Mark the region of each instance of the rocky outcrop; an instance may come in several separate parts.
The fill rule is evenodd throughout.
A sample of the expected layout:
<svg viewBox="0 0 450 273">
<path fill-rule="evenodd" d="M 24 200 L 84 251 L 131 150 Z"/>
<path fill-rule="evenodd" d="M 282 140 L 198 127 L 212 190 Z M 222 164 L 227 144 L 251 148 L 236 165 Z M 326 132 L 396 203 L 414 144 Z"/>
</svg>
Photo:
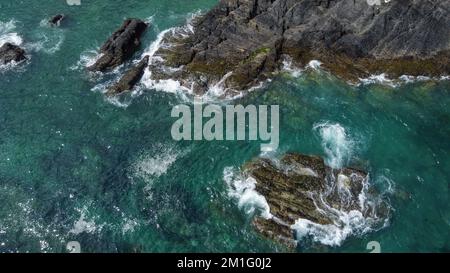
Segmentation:
<svg viewBox="0 0 450 273">
<path fill-rule="evenodd" d="M 194 32 L 188 35 L 178 35 L 172 32 L 167 34 L 164 41 L 173 46 L 162 48 L 155 54 L 164 58 L 164 62 L 156 64 L 152 67 L 154 79 L 176 79 L 189 89 L 193 83 L 195 93 L 203 93 L 227 74 L 232 73 L 224 82 L 224 87 L 233 90 L 244 90 L 269 77 L 282 66 L 283 60 L 288 57 L 292 59 L 295 65 L 302 67 L 312 60 L 320 60 L 323 64 L 323 68 L 346 80 L 355 81 L 373 74 L 387 73 L 389 77 L 395 78 L 404 74 L 415 76 L 419 75 L 434 76 L 450 75 L 450 1 L 430 0 L 395 0 L 379 5 L 367 4 L 378 1 L 356 0 L 222 0 L 215 8 L 194 22 Z M 183 68 L 175 71 L 164 69 L 164 66 Z"/>
<path fill-rule="evenodd" d="M 133 88 L 139 81 L 142 77 L 148 65 L 149 60 L 149 56 L 145 56 L 137 65 L 128 70 L 120 80 L 108 90 L 107 95 L 116 95 L 121 93 L 125 91 L 129 91 L 133 89 Z"/>
<path fill-rule="evenodd" d="M 309 156 L 296 153 L 288 153 L 279 161 L 274 161 L 267 159 L 259 158 L 246 164 L 243 169 L 244 177 L 250 177 L 255 180 L 255 190 L 265 198 L 270 209 L 271 218 L 255 217 L 253 223 L 257 231 L 268 238 L 279 242 L 291 248 L 296 246 L 296 238 L 294 225 L 299 218 L 312 225 L 327 226 L 333 226 L 337 229 L 353 228 L 347 223 L 341 221 L 340 216 L 346 214 L 360 217 L 362 222 L 367 220 L 367 225 L 373 225 L 378 221 L 383 221 L 387 216 L 389 211 L 386 203 L 378 197 L 378 193 L 370 187 L 367 174 L 362 171 L 350 168 L 334 169 L 326 166 L 322 158 L 315 156 Z"/>
<path fill-rule="evenodd" d="M 24 50 L 18 46 L 10 43 L 5 43 L 0 48 L 0 65 L 9 64 L 7 63 L 13 62 L 17 62 L 17 63 L 27 59 L 25 55 L 26 54 Z"/>
<path fill-rule="evenodd" d="M 120 29 L 113 33 L 106 43 L 100 48 L 101 57 L 91 66 L 88 69 L 92 71 L 104 71 L 112 69 L 120 65 L 131 57 L 139 48 L 141 44 L 140 38 L 148 26 L 146 23 L 138 19 L 127 19 L 120 28 Z"/>
<path fill-rule="evenodd" d="M 61 23 L 65 18 L 66 17 L 62 14 L 59 14 L 54 16 L 48 21 L 51 26 L 55 26 L 57 27 L 61 25 Z"/>
</svg>

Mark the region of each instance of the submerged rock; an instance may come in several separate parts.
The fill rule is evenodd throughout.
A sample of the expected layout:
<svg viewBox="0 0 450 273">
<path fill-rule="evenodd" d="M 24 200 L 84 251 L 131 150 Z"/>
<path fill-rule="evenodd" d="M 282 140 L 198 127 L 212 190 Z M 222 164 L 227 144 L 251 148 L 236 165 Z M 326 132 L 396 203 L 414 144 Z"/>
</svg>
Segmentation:
<svg viewBox="0 0 450 273">
<path fill-rule="evenodd" d="M 27 59 L 25 55 L 25 50 L 16 45 L 14 45 L 10 43 L 5 43 L 0 48 L 0 64 L 5 65 L 3 64 L 7 64 L 11 62 L 20 62 Z"/>
<path fill-rule="evenodd" d="M 172 78 L 179 81 L 189 89 L 193 83 L 195 93 L 204 93 L 231 72 L 232 74 L 224 80 L 222 88 L 232 90 L 245 90 L 268 78 L 281 67 L 287 57 L 291 58 L 296 66 L 303 67 L 312 60 L 319 60 L 323 63 L 322 67 L 349 81 L 356 81 L 374 74 L 386 73 L 390 77 L 398 77 L 405 74 L 415 76 L 422 75 L 429 76 L 450 75 L 450 1 L 430 0 L 397 0 L 379 5 L 369 4 L 375 1 L 359 0 L 221 0 L 218 5 L 205 15 L 193 21 L 193 33 L 181 35 L 175 31 L 167 33 L 164 39 L 165 44 L 171 44 L 170 48 L 164 46 L 155 53 L 165 60 L 152 66 L 152 74 L 156 80 Z M 182 68 L 174 73 L 163 66 Z"/>
<path fill-rule="evenodd" d="M 49 24 L 52 26 L 60 26 L 61 22 L 65 19 L 65 16 L 63 14 L 59 14 L 54 16 L 49 20 Z"/>
<path fill-rule="evenodd" d="M 326 166 L 322 158 L 294 153 L 288 153 L 279 162 L 263 158 L 259 158 L 246 164 L 243 169 L 243 177 L 251 177 L 255 182 L 254 190 L 265 198 L 270 210 L 253 219 L 253 224 L 256 230 L 266 237 L 281 243 L 291 248 L 295 247 L 298 240 L 311 235 L 314 240 L 321 244 L 333 246 L 340 244 L 350 234 L 360 234 L 384 224 L 389 212 L 389 206 L 369 185 L 368 176 L 365 172 L 351 168 L 335 169 Z"/>
<path fill-rule="evenodd" d="M 142 35 L 148 26 L 146 23 L 138 19 L 127 19 L 120 28 L 120 29 L 113 33 L 106 43 L 100 48 L 101 57 L 97 60 L 95 64 L 88 68 L 90 71 L 104 71 L 112 69 L 120 65 L 129 58 L 139 49 L 141 42 L 140 40 Z"/>
<path fill-rule="evenodd" d="M 139 81 L 142 77 L 148 65 L 149 60 L 149 56 L 145 56 L 137 65 L 128 70 L 120 80 L 108 90 L 107 95 L 116 95 L 122 93 L 122 92 L 132 90 L 132 89 Z"/>
</svg>

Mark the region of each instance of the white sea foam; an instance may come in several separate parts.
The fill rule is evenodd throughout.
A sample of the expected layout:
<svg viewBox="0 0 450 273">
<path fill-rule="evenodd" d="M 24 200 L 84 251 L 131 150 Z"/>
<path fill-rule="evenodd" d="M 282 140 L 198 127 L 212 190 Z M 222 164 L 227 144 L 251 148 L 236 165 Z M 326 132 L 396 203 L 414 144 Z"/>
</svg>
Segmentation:
<svg viewBox="0 0 450 273">
<path fill-rule="evenodd" d="M 223 76 L 221 80 L 215 84 L 209 87 L 208 92 L 207 90 L 206 96 L 207 98 L 214 99 L 222 97 L 226 94 L 227 90 L 224 86 L 225 81 L 234 73 L 232 72 L 228 72 Z"/>
<path fill-rule="evenodd" d="M 172 45 L 165 40 L 167 34 L 168 35 L 178 37 L 186 37 L 194 32 L 194 28 L 192 22 L 202 13 L 199 11 L 189 15 L 186 24 L 180 27 L 175 27 L 165 30 L 158 34 L 156 40 L 152 42 L 142 55 L 141 57 L 150 56 L 149 65 L 157 66 L 169 74 L 183 68 L 181 67 L 169 67 L 165 66 L 163 56 L 155 55 L 160 48 L 170 48 Z M 194 95 L 193 87 L 194 83 L 183 83 L 174 79 L 153 79 L 151 70 L 147 69 L 142 77 L 141 82 L 145 88 L 179 95 L 185 100 L 191 100 Z M 211 84 L 209 88 L 205 94 L 200 97 L 205 101 L 214 101 L 219 98 L 232 100 L 242 96 L 242 92 L 238 92 L 225 87 L 225 80 L 233 74 L 231 72 L 224 75 L 217 83 Z"/>
<path fill-rule="evenodd" d="M 228 195 L 238 201 L 238 207 L 243 210 L 249 215 L 253 215 L 257 213 L 261 216 L 266 219 L 273 218 L 270 212 L 270 208 L 264 196 L 263 196 L 256 191 L 256 180 L 252 177 L 245 177 L 239 174 L 237 170 L 231 167 L 225 167 L 223 174 L 223 178 L 226 183 L 228 187 Z"/>
<path fill-rule="evenodd" d="M 317 60 L 311 60 L 306 66 L 307 70 L 308 68 L 310 69 L 319 70 L 321 68 L 322 62 L 321 62 Z"/>
<path fill-rule="evenodd" d="M 16 21 L 12 20 L 11 20 L 7 22 L 1 22 L 0 20 L 0 47 L 4 44 L 8 42 L 19 46 L 23 43 L 23 39 L 22 38 L 16 31 Z"/>
<path fill-rule="evenodd" d="M 298 77 L 303 73 L 303 69 L 296 67 L 293 65 L 293 61 L 291 57 L 289 56 L 285 56 L 285 59 L 284 57 L 283 62 L 282 71 L 286 71 L 287 72 L 293 77 Z"/>
<path fill-rule="evenodd" d="M 176 93 L 181 90 L 185 89 L 185 91 L 189 91 L 181 85 L 181 83 L 175 80 L 170 79 L 160 80 L 156 80 L 152 79 L 152 73 L 150 69 L 146 69 L 144 74 L 141 80 L 142 85 L 149 89 L 153 89 L 158 91 L 162 91 L 170 93 Z M 170 32 L 173 33 L 177 28 L 170 28 L 159 33 L 155 41 L 153 41 L 150 45 L 145 51 L 142 57 L 149 56 L 149 65 L 160 63 L 164 60 L 159 56 L 155 56 L 155 53 L 164 45 L 163 41 L 166 34 Z"/>
<path fill-rule="evenodd" d="M 306 219 L 300 218 L 290 227 L 295 230 L 297 239 L 300 240 L 309 235 L 315 241 L 325 245 L 334 246 L 338 246 L 351 235 L 354 236 L 360 236 L 366 233 L 386 227 L 389 223 L 389 215 L 384 215 L 383 218 L 378 215 L 377 210 L 382 203 L 389 206 L 383 199 L 386 192 L 384 191 L 377 197 L 368 194 L 370 180 L 369 175 L 363 180 L 363 186 L 361 191 L 358 196 L 359 204 L 359 210 L 353 209 L 348 211 L 343 209 L 337 209 L 329 205 L 326 201 L 326 195 L 331 193 L 334 186 L 346 188 L 346 185 L 339 185 L 344 178 L 340 177 L 341 181 L 331 178 L 329 189 L 322 195 L 316 199 L 316 206 L 318 211 L 332 219 L 333 223 L 325 225 L 319 224 Z M 338 189 L 339 200 L 344 206 L 348 205 L 347 200 L 350 191 Z"/>
<path fill-rule="evenodd" d="M 450 76 L 444 76 L 434 77 L 424 76 L 418 75 L 420 76 L 403 75 L 395 79 L 389 78 L 386 73 L 382 73 L 378 75 L 372 75 L 367 78 L 359 78 L 359 85 L 368 85 L 377 84 L 387 86 L 394 88 L 401 86 L 403 84 L 408 84 L 417 82 L 434 81 L 442 81 L 449 80 Z"/>
<path fill-rule="evenodd" d="M 293 59 L 289 56 L 285 56 L 282 63 L 282 71 L 288 72 L 292 77 L 298 77 L 302 75 L 304 71 L 309 69 L 319 71 L 321 68 L 322 62 L 321 62 L 317 60 L 311 60 L 304 68 L 304 69 L 296 67 L 293 63 Z"/>
<path fill-rule="evenodd" d="M 393 87 L 397 87 L 397 84 L 391 79 L 389 79 L 385 73 L 382 73 L 378 75 L 372 75 L 367 78 L 360 78 L 360 80 L 361 84 L 365 85 L 374 84 L 378 84 L 385 85 Z"/>
<path fill-rule="evenodd" d="M 85 232 L 86 233 L 93 233 L 99 231 L 103 228 L 104 224 L 99 225 L 95 223 L 95 218 L 92 218 L 88 217 L 88 206 L 84 206 L 80 209 L 81 208 L 75 209 L 79 212 L 80 216 L 78 220 L 74 222 L 73 228 L 68 232 L 77 235 Z"/>
<path fill-rule="evenodd" d="M 139 222 L 135 219 L 129 219 L 125 218 L 124 221 L 122 228 L 122 233 L 125 234 L 129 232 L 133 232 L 136 227 L 139 226 Z"/>
<path fill-rule="evenodd" d="M 349 212 L 337 211 L 340 220 L 333 224 L 323 225 L 316 223 L 306 219 L 299 219 L 290 227 L 296 231 L 296 236 L 297 240 L 300 240 L 307 236 L 311 236 L 313 240 L 322 244 L 332 246 L 339 246 L 349 235 L 361 235 L 372 230 L 372 222 L 375 221 L 370 218 L 365 218 L 360 211 L 354 210 Z"/>
<path fill-rule="evenodd" d="M 352 155 L 355 143 L 347 133 L 345 128 L 338 123 L 331 123 L 327 121 L 314 124 L 313 129 L 314 131 L 318 132 L 321 139 L 322 146 L 326 155 L 326 162 L 330 167 L 335 168 L 341 168 L 349 160 Z"/>
<path fill-rule="evenodd" d="M 40 26 L 40 27 L 36 29 L 38 31 L 33 35 L 32 40 L 35 42 L 28 43 L 24 46 L 26 50 L 31 51 L 42 52 L 46 54 L 53 54 L 60 50 L 61 46 L 65 39 L 65 32 L 63 29 L 51 27 L 48 24 L 47 20 L 42 20 Z M 45 22 L 46 24 L 42 23 Z"/>
<path fill-rule="evenodd" d="M 350 236 L 359 236 L 369 232 L 383 228 L 387 226 L 389 222 L 389 215 L 379 216 L 377 210 L 382 204 L 386 204 L 383 198 L 386 192 L 384 190 L 379 196 L 369 195 L 369 189 L 370 177 L 359 177 L 362 181 L 363 186 L 361 191 L 357 197 L 358 208 L 350 209 L 352 200 L 350 190 L 350 185 L 352 176 L 360 176 L 356 173 L 352 173 L 349 177 L 341 173 L 336 178 L 332 176 L 327 177 L 326 189 L 320 193 L 310 193 L 310 198 L 314 201 L 317 211 L 330 219 L 332 223 L 324 225 L 302 218 L 297 219 L 291 227 L 295 232 L 296 238 L 299 242 L 307 237 L 322 244 L 332 246 L 339 246 Z M 228 187 L 228 195 L 237 201 L 238 207 L 250 215 L 258 214 L 264 218 L 277 220 L 277 218 L 270 213 L 270 208 L 264 196 L 260 194 L 255 190 L 257 181 L 253 178 L 240 173 L 236 168 L 228 167 L 224 169 L 223 178 Z M 275 158 L 270 158 L 273 164 L 279 168 L 285 168 L 293 170 L 291 165 L 285 165 Z M 339 207 L 335 207 L 329 204 L 327 197 L 336 194 L 339 203 Z M 307 175 L 318 176 L 315 172 L 309 169 L 301 175 Z M 295 170 L 303 172 L 305 170 L 298 170 L 295 166 Z"/>
<path fill-rule="evenodd" d="M 102 54 L 98 54 L 98 50 L 96 49 L 91 49 L 85 51 L 80 54 L 80 58 L 78 62 L 74 65 L 69 68 L 72 70 L 79 70 L 84 69 L 95 64 L 96 61 L 100 58 L 101 58 Z"/>
<path fill-rule="evenodd" d="M 37 215 L 34 206 L 35 198 L 26 198 L 26 201 L 20 201 L 12 205 L 7 215 L 3 216 L 0 226 L 0 235 L 5 234 L 17 234 L 18 231 L 27 238 L 32 238 L 32 243 L 38 243 L 41 252 L 47 252 L 52 251 L 52 249 L 48 242 L 50 240 L 54 242 L 58 241 L 63 244 L 66 240 L 64 235 L 58 233 L 54 226 L 54 223 L 45 221 Z M 5 195 L 6 192 L 7 194 L 18 193 L 4 185 L 0 188 Z M 6 236 L 0 244 L 1 246 L 8 245 L 8 236 Z M 12 249 L 14 249 L 13 244 L 11 244 Z"/>
<path fill-rule="evenodd" d="M 175 163 L 177 159 L 183 156 L 187 151 L 181 151 L 170 145 L 158 144 L 152 147 L 151 151 L 145 151 L 140 154 L 131 166 L 131 172 L 134 177 L 142 178 L 146 180 L 150 180 L 158 177 L 166 173 L 169 168 Z"/>
</svg>

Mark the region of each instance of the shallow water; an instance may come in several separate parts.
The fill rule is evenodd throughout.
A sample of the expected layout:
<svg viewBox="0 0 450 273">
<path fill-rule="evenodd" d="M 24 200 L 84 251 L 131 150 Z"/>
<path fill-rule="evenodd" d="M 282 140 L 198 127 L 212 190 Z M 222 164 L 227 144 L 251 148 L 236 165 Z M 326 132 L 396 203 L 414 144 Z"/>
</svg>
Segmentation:
<svg viewBox="0 0 450 273">
<path fill-rule="evenodd" d="M 251 219 L 230 194 L 223 175 L 226 168 L 236 168 L 261 153 L 259 142 L 174 142 L 169 132 L 174 119 L 169 116 L 173 106 L 186 101 L 178 94 L 140 88 L 138 92 L 117 102 L 107 101 L 100 91 L 105 84 L 117 78 L 129 63 L 109 75 L 91 76 L 83 68 L 83 59 L 91 55 L 127 16 L 150 20 L 154 25 L 145 35 L 141 52 L 135 56 L 140 57 L 164 29 L 185 24 L 187 18 L 199 10 L 207 10 L 215 4 L 216 0 L 170 1 L 82 1 L 82 6 L 68 6 L 62 1 L 0 1 L 0 39 L 20 39 L 31 58 L 27 63 L 0 69 L 0 252 L 62 252 L 68 241 L 79 241 L 84 252 L 189 252 L 242 251 L 261 252 L 284 251 L 281 247 L 260 237 L 250 226 Z M 395 88 L 378 84 L 351 86 L 323 72 L 309 70 L 295 75 L 284 73 L 265 86 L 236 101 L 245 104 L 280 104 L 280 148 L 271 156 L 275 158 L 287 151 L 323 155 L 330 165 L 356 166 L 369 170 L 372 184 L 388 194 L 393 211 L 387 227 L 361 236 L 349 236 L 336 247 L 321 246 L 299 247 L 299 251 L 365 252 L 368 241 L 379 241 L 384 252 L 450 252 L 450 208 L 449 201 L 450 161 L 450 93 L 450 81 L 408 83 Z M 64 13 L 69 17 L 61 29 L 50 28 L 41 22 L 56 13 Z"/>
</svg>

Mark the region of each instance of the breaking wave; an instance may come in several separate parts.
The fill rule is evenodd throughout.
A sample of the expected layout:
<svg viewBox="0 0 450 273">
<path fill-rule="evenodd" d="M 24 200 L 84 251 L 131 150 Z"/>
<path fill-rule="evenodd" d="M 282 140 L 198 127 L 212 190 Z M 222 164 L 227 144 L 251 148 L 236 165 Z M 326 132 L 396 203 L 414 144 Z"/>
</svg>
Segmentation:
<svg viewBox="0 0 450 273">
<path fill-rule="evenodd" d="M 191 34 L 193 31 L 192 20 L 199 14 L 192 14 L 188 19 L 186 25 L 182 27 L 175 27 L 167 29 L 159 33 L 155 41 L 150 44 L 142 55 L 141 59 L 149 55 L 149 66 L 158 65 L 165 71 L 175 71 L 178 69 L 164 66 L 164 60 L 161 56 L 157 56 L 156 53 L 160 48 L 169 48 L 171 45 L 166 40 L 166 35 L 174 35 L 185 36 Z M 141 81 L 142 84 L 145 88 L 180 95 L 186 99 L 187 99 L 186 94 L 192 94 L 193 90 L 182 85 L 179 81 L 171 79 L 156 79 L 152 78 L 152 72 L 150 69 L 146 69 Z"/>
<path fill-rule="evenodd" d="M 256 213 L 264 218 L 269 219 L 273 217 L 270 212 L 270 208 L 264 196 L 260 194 L 255 190 L 256 186 L 256 180 L 251 177 L 246 177 L 240 174 L 235 168 L 231 167 L 226 167 L 223 172 L 223 178 L 226 183 L 228 187 L 228 196 L 236 200 L 237 200 L 239 208 L 245 211 L 245 213 L 252 216 Z"/>
<path fill-rule="evenodd" d="M 163 56 L 160 56 L 156 54 L 159 49 L 172 47 L 172 45 L 166 38 L 170 36 L 175 37 L 186 37 L 194 32 L 193 20 L 194 20 L 201 15 L 201 11 L 199 11 L 189 15 L 186 23 L 184 26 L 170 28 L 159 33 L 155 41 L 152 42 L 142 55 L 141 59 L 146 56 L 150 56 L 149 66 L 157 66 L 162 70 L 168 74 L 179 71 L 182 67 L 169 67 L 165 65 Z M 174 79 L 154 79 L 151 70 L 147 68 L 141 80 L 142 85 L 147 89 L 151 89 L 179 95 L 184 101 L 190 101 L 198 95 L 194 94 L 193 83 L 183 83 Z M 232 100 L 240 97 L 244 94 L 224 87 L 225 80 L 233 74 L 231 72 L 224 75 L 219 81 L 214 84 L 210 85 L 206 93 L 199 97 L 204 101 L 216 101 L 217 99 L 226 100 Z"/>
<path fill-rule="evenodd" d="M 348 163 L 353 153 L 355 147 L 355 143 L 349 135 L 345 128 L 338 123 L 320 122 L 313 125 L 313 130 L 318 133 L 321 139 L 321 144 L 324 151 L 326 155 L 326 161 L 327 165 L 331 167 L 336 169 L 341 167 Z"/>
<path fill-rule="evenodd" d="M 282 71 L 289 73 L 292 77 L 296 78 L 302 75 L 304 69 L 299 68 L 295 66 L 294 66 L 292 58 L 290 56 L 286 56 L 283 61 L 282 64 L 283 64 L 282 69 Z"/>
<path fill-rule="evenodd" d="M 372 85 L 376 84 L 386 86 L 393 88 L 397 88 L 404 84 L 408 84 L 412 83 L 430 81 L 443 81 L 450 80 L 450 76 L 431 77 L 427 76 L 420 76 L 403 75 L 396 79 L 389 78 L 386 73 L 382 73 L 378 75 L 372 75 L 366 78 L 359 78 L 360 86 L 368 85 Z"/>
<path fill-rule="evenodd" d="M 363 179 L 362 187 L 357 198 L 357 205 L 351 203 L 351 194 L 347 184 L 359 174 L 353 173 L 348 176 L 341 174 L 334 176 L 327 177 L 326 188 L 322 193 L 310 193 L 310 196 L 314 202 L 317 211 L 325 216 L 333 222 L 330 224 L 320 224 L 307 219 L 299 218 L 290 227 L 295 233 L 295 237 L 298 242 L 302 242 L 307 238 L 315 242 L 332 247 L 339 246 L 350 236 L 358 236 L 385 228 L 389 223 L 389 215 L 391 208 L 386 197 L 391 193 L 390 190 L 384 190 L 378 195 L 373 194 L 368 190 L 372 180 L 369 175 L 364 178 L 360 176 L 358 179 Z M 228 167 L 223 170 L 223 179 L 228 187 L 228 196 L 237 201 L 238 207 L 250 216 L 257 215 L 269 219 L 273 218 L 276 222 L 278 218 L 270 213 L 270 208 L 264 196 L 260 194 L 255 190 L 257 181 L 253 177 L 242 174 L 236 168 Z M 327 200 L 331 195 L 338 199 L 338 208 Z M 380 183 L 386 183 L 386 176 L 376 180 Z M 392 181 L 388 181 L 387 189 L 392 187 Z M 280 164 L 277 159 L 273 159 L 274 164 Z"/>
<path fill-rule="evenodd" d="M 7 22 L 1 22 L 0 20 L 0 47 L 4 44 L 8 42 L 19 46 L 23 43 L 23 40 L 21 36 L 15 31 L 16 29 L 16 21 L 12 20 Z"/>
<path fill-rule="evenodd" d="M 360 236 L 370 232 L 385 228 L 389 223 L 389 216 L 390 206 L 385 197 L 390 192 L 383 192 L 376 196 L 369 193 L 369 189 L 370 179 L 369 174 L 363 181 L 363 186 L 358 196 L 359 203 L 358 208 L 349 210 L 336 208 L 330 205 L 327 201 L 328 195 L 336 193 L 343 208 L 348 206 L 350 193 L 344 181 L 350 181 L 348 177 L 340 173 L 337 177 L 329 177 L 328 185 L 326 191 L 318 196 L 314 196 L 317 210 L 321 213 L 332 219 L 333 224 L 322 224 L 316 223 L 307 219 L 298 218 L 291 227 L 296 233 L 297 240 L 301 240 L 308 237 L 314 241 L 329 246 L 339 246 L 350 236 Z M 352 173 L 351 177 L 358 174 Z"/>
</svg>

